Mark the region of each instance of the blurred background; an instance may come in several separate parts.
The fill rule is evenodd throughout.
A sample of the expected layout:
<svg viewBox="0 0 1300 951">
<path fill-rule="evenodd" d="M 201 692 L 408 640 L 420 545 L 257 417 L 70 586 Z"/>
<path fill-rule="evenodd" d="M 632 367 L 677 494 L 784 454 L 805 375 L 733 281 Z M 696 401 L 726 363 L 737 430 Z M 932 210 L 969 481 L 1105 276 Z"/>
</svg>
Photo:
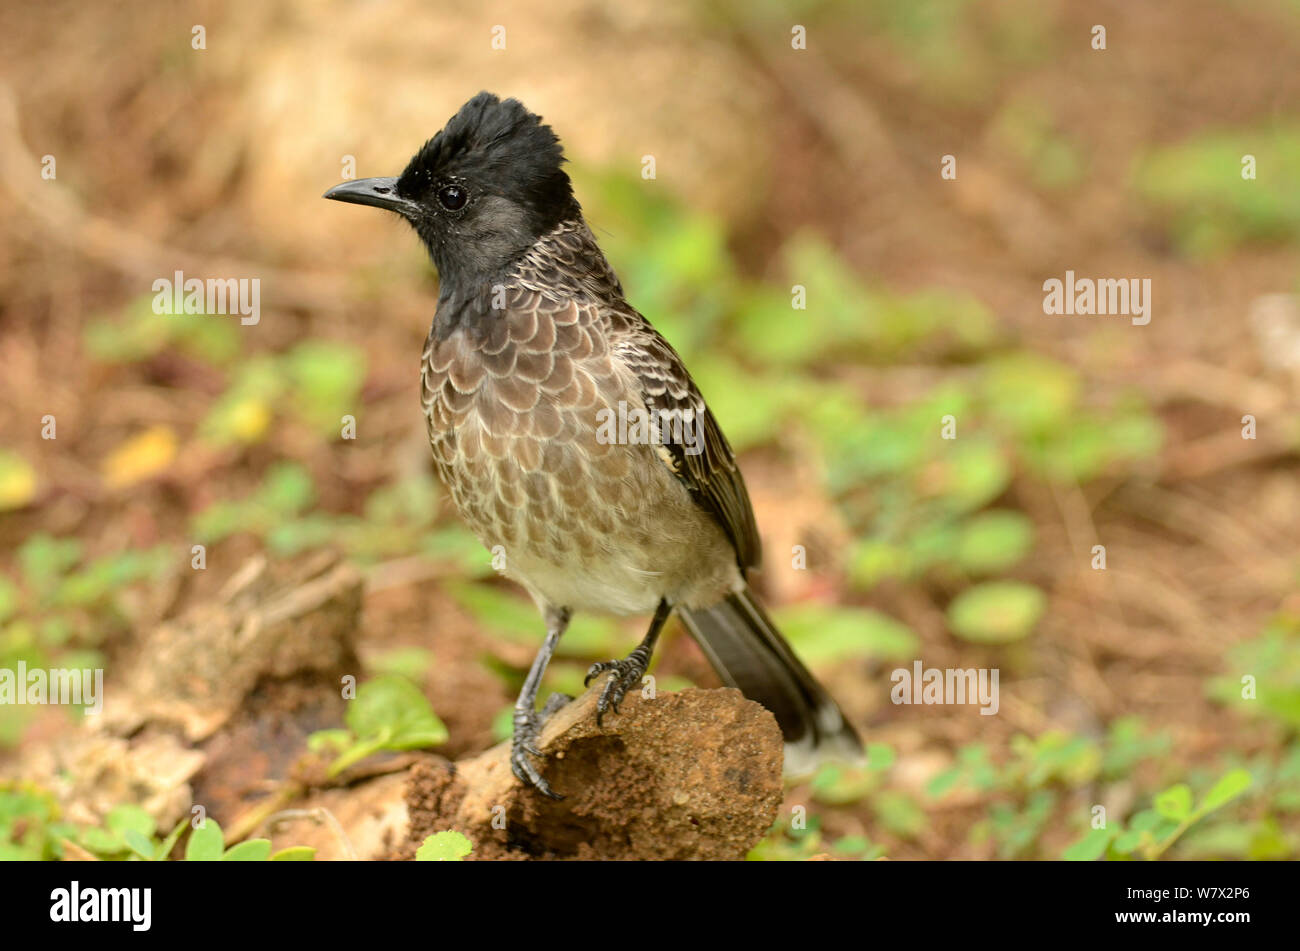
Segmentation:
<svg viewBox="0 0 1300 951">
<path fill-rule="evenodd" d="M 418 399 L 418 357 L 435 308 L 437 277 L 405 223 L 319 199 L 344 176 L 391 175 L 480 88 L 522 99 L 562 136 L 585 213 L 633 302 L 682 353 L 742 460 L 767 553 L 758 584 L 789 636 L 872 744 L 864 770 L 829 769 L 788 789 L 787 808 L 753 857 L 936 858 L 1289 858 L 1300 852 L 1300 418 L 1300 71 L 1300 5 L 1293 0 L 1189 0 L 1176 4 L 1010 0 L 855 2 L 418 3 L 413 1 L 87 4 L 50 0 L 4 4 L 0 26 L 0 666 L 105 666 L 107 684 L 147 631 L 212 599 L 250 557 L 284 565 L 336 551 L 366 579 L 356 643 L 360 678 L 403 677 L 417 685 L 447 736 L 438 751 L 455 758 L 509 736 L 508 710 L 543 632 L 533 608 L 460 524 L 433 474 Z M 70 840 L 99 855 L 126 854 L 123 817 L 69 805 L 65 775 L 31 765 L 79 723 L 66 709 L 0 708 L 0 857 L 58 857 Z M 344 720 L 323 686 L 241 745 L 258 763 L 213 750 L 190 782 L 204 802 L 251 803 L 315 733 Z M 1151 322 L 1043 314 L 1044 280 L 1079 277 L 1151 279 Z M 261 320 L 154 314 L 152 282 L 184 275 L 261 279 Z M 1000 669 L 1000 709 L 891 704 L 891 670 L 926 666 Z M 589 662 L 627 653 L 645 622 L 581 618 L 543 688 L 576 693 Z M 661 690 L 718 683 L 676 622 L 654 668 Z M 157 840 L 173 820 L 150 808 Z"/>
</svg>

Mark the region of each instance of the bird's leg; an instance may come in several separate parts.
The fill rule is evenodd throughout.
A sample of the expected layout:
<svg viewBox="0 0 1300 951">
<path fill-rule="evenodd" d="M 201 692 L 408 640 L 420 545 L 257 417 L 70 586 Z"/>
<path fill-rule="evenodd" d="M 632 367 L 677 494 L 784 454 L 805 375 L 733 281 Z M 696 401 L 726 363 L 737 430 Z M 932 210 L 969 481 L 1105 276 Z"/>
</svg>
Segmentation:
<svg viewBox="0 0 1300 951">
<path fill-rule="evenodd" d="M 535 708 L 536 696 L 547 665 L 570 620 L 570 611 L 566 608 L 551 608 L 545 612 L 547 631 L 545 642 L 535 658 L 516 703 L 513 721 L 514 728 L 510 761 L 513 773 L 523 782 L 533 786 L 546 796 L 556 800 L 565 798 L 552 790 L 549 784 L 540 774 L 529 757 L 543 755 L 537 746 L 542 720 Z"/>
<path fill-rule="evenodd" d="M 611 706 L 617 714 L 621 702 L 628 690 L 639 683 L 649 664 L 650 659 L 661 630 L 673 608 L 664 598 L 657 607 L 649 629 L 640 645 L 624 659 L 595 663 L 589 668 L 584 682 L 584 686 L 604 671 L 612 671 L 613 675 L 606 683 L 597 702 L 597 722 L 600 726 L 604 714 Z"/>
</svg>

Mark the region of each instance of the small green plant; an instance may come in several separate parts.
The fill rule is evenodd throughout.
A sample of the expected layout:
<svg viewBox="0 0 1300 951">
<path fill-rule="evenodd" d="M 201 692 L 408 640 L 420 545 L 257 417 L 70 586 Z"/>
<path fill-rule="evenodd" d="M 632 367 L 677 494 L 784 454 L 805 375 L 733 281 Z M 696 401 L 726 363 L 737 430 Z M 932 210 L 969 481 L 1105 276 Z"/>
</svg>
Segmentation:
<svg viewBox="0 0 1300 951">
<path fill-rule="evenodd" d="M 867 761 L 862 767 L 853 767 L 835 761 L 822 764 L 809 782 L 811 792 L 815 801 L 829 805 L 846 805 L 862 800 L 880 787 L 896 759 L 896 754 L 892 747 L 881 743 L 870 743 L 867 748 Z"/>
<path fill-rule="evenodd" d="M 1046 608 L 1047 597 L 1042 590 L 1032 585 L 1011 580 L 978 584 L 962 592 L 949 606 L 947 614 L 949 627 L 956 636 L 970 642 L 986 644 L 1003 644 L 1020 640 L 1031 634 Z"/>
<path fill-rule="evenodd" d="M 87 826 L 73 832 L 65 837 L 99 859 L 114 861 L 166 861 L 192 820 L 187 817 L 181 820 L 163 837 L 151 815 L 140 806 L 128 803 L 116 806 L 106 816 L 101 826 Z M 308 847 L 289 847 L 272 854 L 270 839 L 251 839 L 226 848 L 222 830 L 215 820 L 207 818 L 194 827 L 186 843 L 184 859 L 190 861 L 223 860 L 227 861 L 310 860 L 316 851 Z"/>
<path fill-rule="evenodd" d="M 977 842 L 989 838 L 996 844 L 998 855 L 1005 860 L 1032 855 L 1042 834 L 1052 817 L 1057 800 L 1056 791 L 1048 789 L 1037 789 L 1022 800 L 994 803 L 990 809 L 988 818 L 975 825 L 971 831 L 971 840 Z"/>
<path fill-rule="evenodd" d="M 874 843 L 865 835 L 845 835 L 830 844 L 830 852 L 837 857 L 858 859 L 864 861 L 873 860 L 884 855 L 885 850 L 883 846 Z"/>
<path fill-rule="evenodd" d="M 969 744 L 957 750 L 957 763 L 938 773 L 927 783 L 926 794 L 935 799 L 941 799 L 952 790 L 964 786 L 980 793 L 987 793 L 996 788 L 999 782 L 999 774 L 983 744 Z"/>
<path fill-rule="evenodd" d="M 448 585 L 448 590 L 460 605 L 492 635 L 511 641 L 533 644 L 537 636 L 538 619 L 536 607 L 525 597 L 492 585 L 455 583 Z M 557 656 L 582 659 L 607 657 L 616 652 L 621 640 L 620 628 L 612 619 L 597 616 L 576 616 L 557 648 Z"/>
<path fill-rule="evenodd" d="M 184 859 L 188 861 L 307 861 L 314 859 L 315 849 L 303 846 L 288 847 L 273 853 L 271 841 L 263 838 L 249 839 L 226 848 L 223 831 L 215 820 L 208 818 L 203 820 L 192 831 L 186 845 Z"/>
<path fill-rule="evenodd" d="M 1133 185 L 1141 199 L 1168 219 L 1168 229 L 1179 249 L 1191 256 L 1208 257 L 1223 254 L 1247 242 L 1293 242 L 1300 234 L 1300 194 L 1294 186 L 1300 171 L 1300 127 L 1280 123 L 1261 127 L 1219 130 L 1170 145 L 1154 148 L 1137 161 L 1132 175 Z M 1261 172 L 1256 179 L 1244 177 L 1244 154 L 1253 155 Z"/>
<path fill-rule="evenodd" d="M 76 835 L 76 827 L 62 819 L 57 802 L 52 794 L 32 784 L 23 782 L 11 783 L 0 783 L 0 861 L 30 861 L 60 859 L 63 853 L 62 842 Z"/>
<path fill-rule="evenodd" d="M 920 645 L 919 639 L 906 625 L 880 612 L 858 607 L 806 603 L 780 607 L 776 612 L 777 621 L 800 656 L 812 664 L 829 664 L 854 659 L 905 661 L 915 657 Z"/>
<path fill-rule="evenodd" d="M 811 813 L 797 821 L 793 815 L 779 816 L 766 836 L 755 845 L 745 857 L 750 861 L 799 861 L 806 860 L 823 851 L 823 838 L 819 816 Z"/>
<path fill-rule="evenodd" d="M 1066 849 L 1062 857 L 1068 860 L 1089 861 L 1107 855 L 1113 858 L 1137 857 L 1149 860 L 1158 859 L 1194 824 L 1228 804 L 1248 790 L 1252 784 L 1251 773 L 1239 767 L 1228 772 L 1194 805 L 1193 791 L 1185 784 L 1177 784 L 1156 795 L 1151 808 L 1137 812 L 1125 823 L 1109 824 L 1104 828 L 1094 829 Z"/>
<path fill-rule="evenodd" d="M 781 816 L 776 820 L 766 836 L 757 843 L 745 857 L 750 861 L 805 861 L 815 856 L 829 853 L 836 858 L 866 860 L 873 860 L 884 855 L 885 847 L 875 843 L 865 834 L 850 834 L 832 840 L 823 834 L 819 816 L 811 813 L 796 820 L 794 815 Z"/>
<path fill-rule="evenodd" d="M 415 857 L 417 861 L 460 861 L 474 850 L 472 842 L 462 834 L 452 829 L 429 835 L 417 850 Z"/>
<path fill-rule="evenodd" d="M 177 549 L 167 545 L 115 552 L 88 558 L 82 541 L 38 532 L 28 537 L 18 548 L 14 572 L 0 577 L 0 668 L 13 668 L 20 660 L 30 668 L 57 666 L 71 668 L 101 668 L 105 662 L 97 647 L 106 640 L 131 628 L 133 587 L 160 580 L 178 559 Z M 33 711 L 24 705 L 4 704 L 0 706 L 0 746 L 16 745 Z"/>
<path fill-rule="evenodd" d="M 1290 730 L 1300 729 L 1300 616 L 1284 613 L 1273 619 L 1258 637 L 1235 644 L 1228 650 L 1228 667 L 1231 673 L 1210 681 L 1209 694 L 1217 701 L 1247 716 L 1264 717 L 1274 720 Z"/>
<path fill-rule="evenodd" d="M 384 750 L 406 750 L 439 745 L 447 740 L 448 732 L 442 721 L 436 716 L 423 692 L 408 680 L 398 675 L 387 675 L 370 680 L 358 687 L 356 697 L 349 704 L 345 718 L 347 729 L 323 730 L 313 734 L 307 743 L 313 752 L 332 751 L 337 755 L 326 771 L 331 778 L 368 756 Z"/>
<path fill-rule="evenodd" d="M 136 804 L 117 805 L 107 815 L 102 826 L 83 827 L 76 840 L 81 847 L 102 859 L 109 860 L 130 860 L 161 861 L 167 858 L 184 830 L 187 820 L 182 820 L 164 837 L 160 838 L 155 820 L 146 810 Z"/>
</svg>

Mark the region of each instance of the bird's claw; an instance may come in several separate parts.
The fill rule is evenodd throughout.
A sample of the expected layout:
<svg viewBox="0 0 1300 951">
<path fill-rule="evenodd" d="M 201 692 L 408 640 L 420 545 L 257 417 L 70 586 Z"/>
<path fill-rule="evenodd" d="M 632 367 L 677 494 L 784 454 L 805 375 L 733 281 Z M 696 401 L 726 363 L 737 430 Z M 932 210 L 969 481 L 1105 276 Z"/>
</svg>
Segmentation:
<svg viewBox="0 0 1300 951">
<path fill-rule="evenodd" d="M 541 757 L 542 753 L 537 744 L 537 739 L 540 732 L 539 719 L 535 713 L 526 713 L 516 712 L 514 719 L 514 733 L 512 741 L 510 760 L 512 771 L 517 778 L 526 785 L 531 785 L 544 795 L 552 799 L 561 800 L 564 796 L 555 792 L 530 759 L 529 755 Z"/>
<path fill-rule="evenodd" d="M 620 660 L 614 660 L 595 663 L 589 669 L 584 681 L 584 687 L 602 673 L 609 671 L 614 674 L 606 682 L 597 701 L 597 726 L 603 726 L 603 715 L 611 708 L 618 714 L 620 705 L 629 689 L 639 683 L 647 665 L 637 651 L 628 657 Z"/>
</svg>

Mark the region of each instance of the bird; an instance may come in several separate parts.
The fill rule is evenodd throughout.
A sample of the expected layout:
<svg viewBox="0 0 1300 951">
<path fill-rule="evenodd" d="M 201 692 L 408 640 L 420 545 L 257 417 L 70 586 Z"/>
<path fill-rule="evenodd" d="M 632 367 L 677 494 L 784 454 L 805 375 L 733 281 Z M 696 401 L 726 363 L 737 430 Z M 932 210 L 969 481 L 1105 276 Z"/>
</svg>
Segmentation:
<svg viewBox="0 0 1300 951">
<path fill-rule="evenodd" d="M 661 631 L 674 610 L 724 683 L 770 710 L 783 732 L 786 773 L 805 771 L 827 758 L 861 759 L 862 741 L 841 710 L 785 641 L 748 583 L 761 561 L 761 542 L 745 483 L 724 433 L 677 352 L 631 304 L 583 216 L 556 133 L 518 100 L 481 91 L 420 148 L 399 176 L 347 180 L 325 192 L 324 198 L 393 211 L 413 227 L 438 273 L 438 300 L 421 358 L 421 401 L 434 463 L 460 516 L 488 549 L 503 556 L 499 569 L 529 593 L 544 620 L 545 638 L 514 705 L 510 763 L 516 778 L 547 797 L 563 799 L 546 778 L 538 734 L 558 695 L 539 712 L 536 697 L 547 665 L 574 613 L 652 617 L 645 637 L 628 656 L 591 665 L 585 683 L 606 676 L 597 701 L 597 723 L 642 681 Z"/>
</svg>

